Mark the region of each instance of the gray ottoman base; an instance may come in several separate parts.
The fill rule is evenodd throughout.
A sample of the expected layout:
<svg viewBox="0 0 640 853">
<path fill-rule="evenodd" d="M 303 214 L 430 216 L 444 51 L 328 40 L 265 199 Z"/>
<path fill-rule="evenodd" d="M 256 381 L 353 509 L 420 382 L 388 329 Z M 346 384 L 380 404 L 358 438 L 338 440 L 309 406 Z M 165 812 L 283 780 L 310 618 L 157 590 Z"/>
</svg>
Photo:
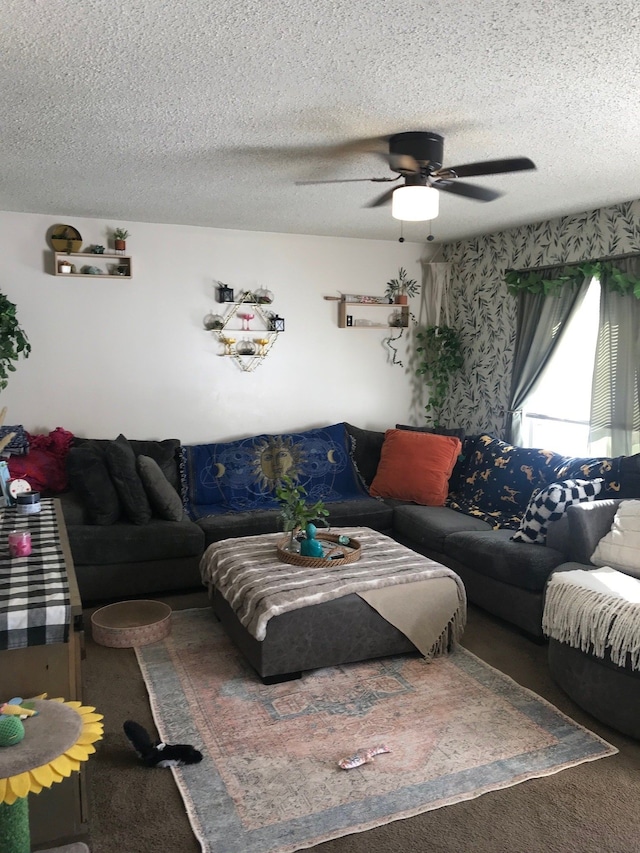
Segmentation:
<svg viewBox="0 0 640 853">
<path fill-rule="evenodd" d="M 419 653 L 406 636 L 383 618 L 356 593 L 330 601 L 284 613 L 269 620 L 265 641 L 258 641 L 241 625 L 233 610 L 221 594 L 216 589 L 213 600 L 213 608 L 232 640 L 260 676 L 270 683 L 292 677 L 301 671 L 411 652 Z"/>
<path fill-rule="evenodd" d="M 548 658 L 551 675 L 558 685 L 581 707 L 600 721 L 633 738 L 640 739 L 640 716 L 637 711 L 640 706 L 640 672 L 616 666 L 607 658 L 601 659 L 553 639 L 549 639 Z"/>
</svg>

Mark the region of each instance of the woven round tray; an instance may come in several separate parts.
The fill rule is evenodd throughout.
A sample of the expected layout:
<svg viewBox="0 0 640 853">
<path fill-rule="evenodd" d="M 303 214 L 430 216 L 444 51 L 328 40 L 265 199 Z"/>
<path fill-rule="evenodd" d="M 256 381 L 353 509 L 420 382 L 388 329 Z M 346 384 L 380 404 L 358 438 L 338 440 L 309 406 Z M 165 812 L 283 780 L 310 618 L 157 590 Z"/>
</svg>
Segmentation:
<svg viewBox="0 0 640 853">
<path fill-rule="evenodd" d="M 350 537 L 348 545 L 339 544 L 339 535 L 324 533 L 318 533 L 315 538 L 324 543 L 329 543 L 335 547 L 325 548 L 325 556 L 321 558 L 305 556 L 298 553 L 287 550 L 285 546 L 289 541 L 289 536 L 285 537 L 277 546 L 277 557 L 282 562 L 298 566 L 315 567 L 326 567 L 328 563 L 333 566 L 341 565 L 355 562 L 361 558 L 361 543 L 357 540 Z M 336 555 L 344 553 L 342 557 Z"/>
<path fill-rule="evenodd" d="M 170 633 L 171 625 L 171 609 L 166 603 L 150 600 L 133 600 L 117 602 L 101 608 L 93 613 L 91 619 L 93 639 L 100 645 L 116 648 L 125 648 L 140 646 L 159 641 Z"/>
</svg>

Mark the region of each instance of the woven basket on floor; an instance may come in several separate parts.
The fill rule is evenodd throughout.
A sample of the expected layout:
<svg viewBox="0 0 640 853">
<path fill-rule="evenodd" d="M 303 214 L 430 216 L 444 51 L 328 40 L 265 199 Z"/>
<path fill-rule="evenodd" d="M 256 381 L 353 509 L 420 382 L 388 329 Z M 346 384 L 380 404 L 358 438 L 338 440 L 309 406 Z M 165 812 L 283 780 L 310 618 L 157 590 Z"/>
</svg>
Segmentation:
<svg viewBox="0 0 640 853">
<path fill-rule="evenodd" d="M 340 544 L 338 535 L 323 533 L 318 533 L 316 537 L 320 542 L 327 542 L 336 546 L 325 551 L 325 556 L 321 558 L 305 556 L 285 549 L 290 537 L 286 537 L 277 546 L 277 557 L 282 562 L 299 566 L 324 568 L 329 564 L 333 566 L 341 565 L 355 562 L 361 558 L 361 546 L 358 540 L 350 538 L 348 545 Z M 344 557 L 335 557 L 330 555 L 344 553 Z"/>
</svg>

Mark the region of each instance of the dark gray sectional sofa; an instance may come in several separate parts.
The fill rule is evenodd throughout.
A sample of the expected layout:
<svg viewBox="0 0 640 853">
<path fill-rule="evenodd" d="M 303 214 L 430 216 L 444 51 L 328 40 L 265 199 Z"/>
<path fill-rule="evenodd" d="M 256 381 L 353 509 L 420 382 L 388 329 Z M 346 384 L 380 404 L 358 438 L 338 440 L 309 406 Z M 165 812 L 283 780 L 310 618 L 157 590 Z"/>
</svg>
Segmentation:
<svg viewBox="0 0 640 853">
<path fill-rule="evenodd" d="M 513 541 L 514 526 L 498 528 L 495 511 L 482 512 L 464 502 L 466 481 L 474 477 L 467 476 L 478 437 L 464 439 L 463 451 L 451 478 L 448 506 L 419 506 L 410 502 L 369 497 L 366 490 L 376 473 L 385 435 L 383 431 L 372 431 L 345 424 L 352 450 L 352 461 L 363 484 L 361 497 L 327 503 L 331 526 L 366 526 L 388 534 L 409 547 L 454 569 L 465 583 L 468 600 L 509 622 L 533 637 L 542 638 L 542 612 L 546 581 L 553 570 L 575 556 L 565 520 L 550 527 L 546 546 Z M 109 524 L 91 523 L 86 502 L 73 487 L 61 497 L 81 595 L 85 603 L 200 587 L 199 557 L 210 543 L 226 538 L 280 531 L 282 522 L 278 510 L 257 510 L 218 514 L 192 521 L 185 515 L 174 521 L 154 517 L 141 525 L 122 517 Z M 155 442 L 129 441 L 134 454 L 155 457 L 175 492 L 180 493 L 181 453 L 178 439 Z M 624 496 L 640 495 L 640 463 L 637 457 L 626 458 Z M 87 442 L 99 456 L 108 442 Z M 69 456 L 75 456 L 86 442 L 78 439 Z"/>
</svg>

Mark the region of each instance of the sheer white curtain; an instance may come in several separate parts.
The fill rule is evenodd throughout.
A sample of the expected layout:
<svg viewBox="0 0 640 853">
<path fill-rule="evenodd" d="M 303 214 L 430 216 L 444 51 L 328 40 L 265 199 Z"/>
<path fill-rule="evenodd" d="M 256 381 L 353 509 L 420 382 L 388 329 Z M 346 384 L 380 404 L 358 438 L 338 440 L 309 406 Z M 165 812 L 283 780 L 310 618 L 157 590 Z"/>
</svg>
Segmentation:
<svg viewBox="0 0 640 853">
<path fill-rule="evenodd" d="M 425 327 L 443 325 L 450 326 L 449 297 L 448 299 L 451 273 L 451 264 L 443 262 L 424 262 L 423 263 L 424 273 L 424 309 L 423 318 Z"/>
<path fill-rule="evenodd" d="M 629 455 L 640 452 L 640 300 L 631 294 L 621 295 L 606 286 L 605 274 L 603 274 L 600 304 L 600 320 L 595 361 L 589 432 L 590 452 L 608 456 Z M 615 266 L 625 271 L 640 275 L 640 259 L 634 258 L 617 262 Z"/>
</svg>

